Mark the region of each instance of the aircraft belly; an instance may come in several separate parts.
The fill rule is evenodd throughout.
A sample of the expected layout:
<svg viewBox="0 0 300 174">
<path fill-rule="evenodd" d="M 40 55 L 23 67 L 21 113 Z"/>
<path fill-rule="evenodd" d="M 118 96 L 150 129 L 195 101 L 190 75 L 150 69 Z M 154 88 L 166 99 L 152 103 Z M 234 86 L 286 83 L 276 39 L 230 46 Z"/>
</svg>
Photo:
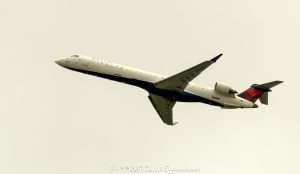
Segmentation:
<svg viewBox="0 0 300 174">
<path fill-rule="evenodd" d="M 220 97 L 214 97 L 213 92 L 214 94 L 213 89 L 208 88 L 204 88 L 193 85 L 188 85 L 188 88 L 187 86 L 186 91 L 195 95 L 199 97 L 197 98 L 201 98 L 200 99 L 199 103 L 200 102 L 216 106 L 223 106 L 222 101 L 221 103 Z"/>
</svg>

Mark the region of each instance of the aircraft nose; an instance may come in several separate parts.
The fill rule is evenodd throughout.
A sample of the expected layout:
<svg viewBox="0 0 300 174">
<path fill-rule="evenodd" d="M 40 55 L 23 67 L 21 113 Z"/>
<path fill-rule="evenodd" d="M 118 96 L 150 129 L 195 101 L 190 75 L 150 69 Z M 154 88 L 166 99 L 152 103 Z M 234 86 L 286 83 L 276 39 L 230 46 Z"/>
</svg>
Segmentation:
<svg viewBox="0 0 300 174">
<path fill-rule="evenodd" d="M 253 104 L 253 108 L 258 108 L 258 105 L 257 104 Z"/>
<path fill-rule="evenodd" d="M 62 59 L 58 60 L 56 60 L 55 63 L 63 67 L 65 67 L 65 61 Z"/>
</svg>

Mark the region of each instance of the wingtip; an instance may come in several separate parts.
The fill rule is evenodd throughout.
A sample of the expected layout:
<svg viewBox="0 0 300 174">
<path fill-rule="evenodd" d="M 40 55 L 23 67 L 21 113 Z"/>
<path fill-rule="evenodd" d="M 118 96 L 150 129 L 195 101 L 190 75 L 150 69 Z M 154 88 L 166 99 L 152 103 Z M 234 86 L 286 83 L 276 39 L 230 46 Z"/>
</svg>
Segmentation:
<svg viewBox="0 0 300 174">
<path fill-rule="evenodd" d="M 211 61 L 215 63 L 223 54 L 219 54 L 219 55 L 210 60 Z"/>
<path fill-rule="evenodd" d="M 279 83 L 284 83 L 284 81 L 278 80 Z"/>
<path fill-rule="evenodd" d="M 173 125 L 174 126 L 178 124 L 178 122 L 174 122 Z"/>
<path fill-rule="evenodd" d="M 277 85 L 278 85 L 284 82 L 285 81 L 277 80 L 273 82 Z"/>
<path fill-rule="evenodd" d="M 178 124 L 178 122 L 171 123 L 169 122 L 164 122 L 165 124 L 170 126 L 174 126 Z"/>
</svg>

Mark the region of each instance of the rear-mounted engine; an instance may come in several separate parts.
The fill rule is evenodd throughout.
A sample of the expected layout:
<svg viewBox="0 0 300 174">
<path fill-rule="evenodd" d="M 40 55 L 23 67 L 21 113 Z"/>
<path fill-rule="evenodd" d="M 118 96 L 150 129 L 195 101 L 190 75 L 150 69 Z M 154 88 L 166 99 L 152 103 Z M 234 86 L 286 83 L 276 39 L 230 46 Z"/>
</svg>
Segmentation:
<svg viewBox="0 0 300 174">
<path fill-rule="evenodd" d="M 219 93 L 227 95 L 228 94 L 234 94 L 238 92 L 227 85 L 222 83 L 217 82 L 215 85 L 215 91 Z"/>
</svg>

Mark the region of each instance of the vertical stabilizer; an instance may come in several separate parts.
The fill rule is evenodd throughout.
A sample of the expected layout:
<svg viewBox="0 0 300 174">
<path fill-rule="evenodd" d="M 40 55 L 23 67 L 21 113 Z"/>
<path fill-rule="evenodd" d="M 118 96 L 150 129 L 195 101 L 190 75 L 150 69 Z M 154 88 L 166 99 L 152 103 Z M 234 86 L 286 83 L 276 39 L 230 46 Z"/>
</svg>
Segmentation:
<svg viewBox="0 0 300 174">
<path fill-rule="evenodd" d="M 238 95 L 238 96 L 254 103 L 259 99 L 262 104 L 268 105 L 268 93 L 271 92 L 271 88 L 284 82 L 282 81 L 275 81 L 271 82 L 262 84 L 255 84 L 253 85 L 248 89 L 242 93 Z"/>
</svg>

